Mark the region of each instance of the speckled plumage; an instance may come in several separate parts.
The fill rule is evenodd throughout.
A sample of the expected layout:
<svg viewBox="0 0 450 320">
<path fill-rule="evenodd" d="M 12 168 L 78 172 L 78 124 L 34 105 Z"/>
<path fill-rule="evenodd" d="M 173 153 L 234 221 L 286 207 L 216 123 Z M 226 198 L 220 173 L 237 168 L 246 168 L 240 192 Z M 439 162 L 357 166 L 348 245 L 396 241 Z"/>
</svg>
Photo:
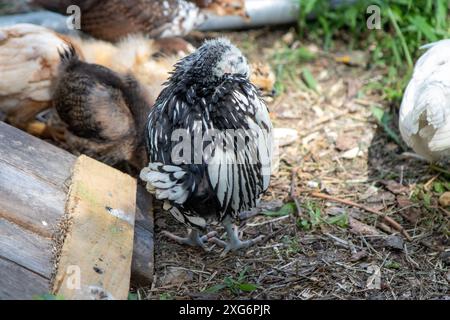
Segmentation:
<svg viewBox="0 0 450 320">
<path fill-rule="evenodd" d="M 141 178 L 148 182 L 148 189 L 156 194 L 157 198 L 165 200 L 165 208 L 169 210 L 176 219 L 191 228 L 204 229 L 208 223 L 221 222 L 227 218 L 237 219 L 239 213 L 253 208 L 261 195 L 268 187 L 270 178 L 270 168 L 264 171 L 263 164 L 270 167 L 272 148 L 271 124 L 267 108 L 256 89 L 249 81 L 249 69 L 246 61 L 238 49 L 225 39 L 207 41 L 193 54 L 181 60 L 157 100 L 148 118 L 147 137 L 150 165 L 141 172 Z M 216 147 L 215 152 L 208 156 L 203 155 L 198 163 L 174 163 L 171 154 L 178 142 L 171 139 L 172 133 L 178 129 L 185 129 L 193 135 L 218 130 L 219 136 L 225 140 L 225 148 L 219 148 L 217 143 L 220 139 L 204 142 L 203 147 Z M 253 129 L 256 136 L 251 135 L 241 149 L 232 149 L 232 145 L 224 135 L 226 129 L 243 130 Z M 234 160 L 226 164 L 222 160 L 228 157 L 232 160 L 233 156 L 241 160 L 238 164 Z"/>
<path fill-rule="evenodd" d="M 124 161 L 131 161 L 137 154 L 137 150 L 143 147 L 142 139 L 137 139 L 143 135 L 144 125 L 144 120 L 149 111 L 146 97 L 141 90 L 140 86 L 133 77 L 120 75 L 105 67 L 99 65 L 86 63 L 80 60 L 73 49 L 61 53 L 61 60 L 60 73 L 57 80 L 53 96 L 55 108 L 59 116 L 66 126 L 65 136 L 68 144 L 72 151 L 86 154 L 111 165 Z"/>
</svg>

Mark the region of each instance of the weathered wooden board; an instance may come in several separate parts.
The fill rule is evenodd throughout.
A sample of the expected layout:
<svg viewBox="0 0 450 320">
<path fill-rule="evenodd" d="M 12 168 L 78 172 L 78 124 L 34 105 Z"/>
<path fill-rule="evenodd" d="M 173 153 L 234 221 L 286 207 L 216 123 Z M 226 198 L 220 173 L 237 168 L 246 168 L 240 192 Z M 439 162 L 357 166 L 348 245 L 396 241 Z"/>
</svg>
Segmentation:
<svg viewBox="0 0 450 320">
<path fill-rule="evenodd" d="M 2 267 L 0 267 L 0 299 L 10 298 L 23 299 L 50 292 L 50 275 L 52 271 L 51 259 L 51 235 L 65 212 L 65 204 L 71 181 L 72 170 L 77 158 L 69 153 L 10 126 L 0 121 L 0 258 Z M 132 272 L 133 283 L 137 285 L 146 285 L 150 283 L 153 275 L 153 216 L 150 197 L 143 188 L 138 188 L 134 246 Z"/>
<path fill-rule="evenodd" d="M 57 221 L 64 212 L 64 206 L 66 198 L 66 193 L 59 189 L 54 185 L 21 170 L 6 163 L 2 163 L 0 170 L 0 216 L 26 229 L 36 233 L 44 237 L 50 238 Z"/>
<path fill-rule="evenodd" d="M 0 299 L 17 300 L 33 299 L 34 295 L 41 295 L 48 292 L 49 283 L 47 279 L 17 264 L 16 263 L 0 257 Z"/>
<path fill-rule="evenodd" d="M 139 185 L 138 184 L 136 204 L 137 204 L 136 221 L 132 267 L 132 283 L 141 286 L 151 284 L 153 280 L 154 268 L 154 234 L 152 198 L 145 188 Z"/>
<path fill-rule="evenodd" d="M 67 299 L 97 299 L 100 292 L 102 297 L 113 299 L 127 299 L 130 285 L 132 252 L 133 248 L 134 226 L 136 207 L 136 180 L 121 172 L 86 156 L 80 156 L 75 165 L 65 213 L 70 217 L 71 224 L 62 248 L 53 291 Z M 78 267 L 78 285 L 73 285 L 73 274 L 66 271 L 74 266 Z"/>
<path fill-rule="evenodd" d="M 34 270 L 32 271 L 47 279 L 50 279 L 52 267 L 51 262 L 52 254 L 51 250 L 52 244 L 50 239 L 40 237 L 40 236 L 4 219 L 0 218 L 0 248 L 1 256 L 20 265 L 29 270 Z"/>
<path fill-rule="evenodd" d="M 42 179 L 59 188 L 66 191 L 68 187 L 67 181 L 70 177 L 72 168 L 77 158 L 73 155 L 50 144 L 36 138 L 0 121 L 0 160 L 13 166 L 20 170 Z"/>
</svg>

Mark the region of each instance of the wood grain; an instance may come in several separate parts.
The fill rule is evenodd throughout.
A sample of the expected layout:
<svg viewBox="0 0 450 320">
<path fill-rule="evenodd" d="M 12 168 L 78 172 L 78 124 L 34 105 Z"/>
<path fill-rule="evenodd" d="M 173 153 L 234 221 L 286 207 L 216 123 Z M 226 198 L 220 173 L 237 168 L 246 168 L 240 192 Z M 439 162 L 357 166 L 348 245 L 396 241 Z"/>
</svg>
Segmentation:
<svg viewBox="0 0 450 320">
<path fill-rule="evenodd" d="M 77 158 L 69 153 L 4 123 L 0 121 L 0 258 L 4 267 L 0 267 L 0 299 L 11 298 L 22 299 L 29 298 L 33 295 L 47 293 L 50 289 L 49 281 L 53 266 L 51 262 L 52 254 L 51 238 L 55 228 L 64 214 L 73 168 Z M 129 192 L 130 199 L 136 194 L 136 217 L 132 267 L 133 283 L 139 286 L 148 285 L 152 282 L 154 261 L 153 254 L 153 211 L 151 197 L 143 187 L 138 187 L 138 191 Z M 123 192 L 123 184 L 116 185 L 108 179 L 111 187 Z M 92 177 L 87 182 L 92 185 Z"/>
<path fill-rule="evenodd" d="M 146 190 L 146 189 L 138 184 L 136 204 L 137 202 L 136 220 L 132 266 L 132 275 L 131 282 L 138 286 L 150 285 L 153 281 L 154 267 L 154 234 L 152 197 Z"/>
<path fill-rule="evenodd" d="M 52 244 L 50 239 L 43 238 L 34 233 L 28 231 L 4 219 L 0 218 L 0 257 L 3 257 L 36 273 L 49 280 L 52 268 L 51 261 L 52 253 L 51 248 Z"/>
<path fill-rule="evenodd" d="M 15 263 L 4 258 L 0 257 L 0 298 L 4 300 L 8 299 L 15 300 L 33 299 L 33 296 L 48 293 L 49 285 L 49 280 Z"/>
<path fill-rule="evenodd" d="M 72 183 L 66 208 L 66 213 L 70 216 L 72 223 L 61 251 L 60 261 L 53 286 L 54 292 L 62 296 L 66 299 L 127 299 L 129 290 L 133 247 L 134 224 L 136 207 L 136 180 L 112 168 L 85 156 L 80 156 L 76 162 L 72 179 Z M 69 269 L 73 270 L 73 265 L 79 268 L 80 287 L 74 286 L 74 273 L 68 273 Z"/>
<path fill-rule="evenodd" d="M 25 172 L 11 165 L 0 160 L 0 217 L 14 223 L 27 230 L 31 231 L 44 237 L 51 238 L 52 233 L 57 221 L 64 213 L 64 206 L 66 198 L 66 193 L 55 186 L 41 179 L 34 175 Z"/>
<path fill-rule="evenodd" d="M 76 160 L 75 156 L 50 144 L 2 122 L 0 122 L 0 160 L 18 169 L 50 183 L 63 191 L 65 189 L 67 190 L 68 180 L 71 175 L 71 170 Z"/>
</svg>

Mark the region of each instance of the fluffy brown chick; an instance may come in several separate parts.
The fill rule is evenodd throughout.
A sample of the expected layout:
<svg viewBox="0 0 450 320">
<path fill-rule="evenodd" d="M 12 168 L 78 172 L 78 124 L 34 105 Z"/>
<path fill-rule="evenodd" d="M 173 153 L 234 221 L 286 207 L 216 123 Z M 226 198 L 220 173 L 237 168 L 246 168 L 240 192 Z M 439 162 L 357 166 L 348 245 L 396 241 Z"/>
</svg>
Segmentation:
<svg viewBox="0 0 450 320">
<path fill-rule="evenodd" d="M 124 161 L 130 162 L 138 167 L 146 161 L 143 142 L 138 137 L 143 137 L 144 123 L 150 107 L 146 95 L 136 80 L 130 75 L 124 76 L 100 65 L 85 63 L 79 59 L 73 47 L 71 48 L 61 53 L 61 62 L 59 76 L 56 81 L 53 98 L 53 102 L 58 115 L 65 125 L 65 138 L 70 150 L 75 153 L 83 153 L 110 165 L 116 165 Z"/>
<path fill-rule="evenodd" d="M 76 5 L 80 7 L 81 11 L 81 30 L 96 38 L 109 41 L 116 41 L 130 34 L 143 33 L 153 38 L 182 36 L 188 33 L 198 24 L 203 21 L 203 16 L 198 7 L 194 4 L 185 0 L 166 0 L 162 1 L 148 0 L 110 0 L 106 1 L 102 0 L 32 0 L 34 4 L 50 10 L 65 14 L 69 5 Z"/>
<path fill-rule="evenodd" d="M 273 96 L 275 93 L 275 86 L 276 78 L 274 73 L 268 64 L 260 62 L 256 62 L 251 64 L 251 72 L 250 79 L 253 84 L 259 89 L 260 89 L 264 96 Z"/>
<path fill-rule="evenodd" d="M 72 43 L 76 44 L 81 48 L 86 62 L 102 65 L 110 69 L 119 74 L 132 74 L 143 87 L 150 98 L 150 105 L 152 105 L 162 89 L 163 84 L 167 79 L 175 63 L 181 58 L 195 50 L 189 43 L 187 47 L 182 47 L 179 53 L 175 55 L 168 53 L 161 55 L 161 42 L 151 39 L 141 34 L 137 34 L 128 36 L 115 44 L 99 40 L 91 39 L 86 40 L 78 39 L 72 39 Z M 164 40 L 171 42 L 174 38 Z"/>
</svg>

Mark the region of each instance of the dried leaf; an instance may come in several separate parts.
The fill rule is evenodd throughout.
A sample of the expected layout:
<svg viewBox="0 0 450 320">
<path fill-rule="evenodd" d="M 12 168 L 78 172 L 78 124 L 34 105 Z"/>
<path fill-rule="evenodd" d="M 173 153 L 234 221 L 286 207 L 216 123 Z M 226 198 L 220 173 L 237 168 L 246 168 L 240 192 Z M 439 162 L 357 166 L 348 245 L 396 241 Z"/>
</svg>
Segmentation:
<svg viewBox="0 0 450 320">
<path fill-rule="evenodd" d="M 370 265 L 367 269 L 368 272 L 372 274 L 367 280 L 366 284 L 366 288 L 370 290 L 380 290 L 381 288 L 381 270 L 379 266 L 375 265 Z"/>
<path fill-rule="evenodd" d="M 381 181 L 381 183 L 383 183 L 388 190 L 395 194 L 406 194 L 409 192 L 409 188 L 393 180 L 389 180 L 387 181 Z"/>
<path fill-rule="evenodd" d="M 339 135 L 336 141 L 336 149 L 340 151 L 345 151 L 349 150 L 358 146 L 358 140 L 356 137 L 348 135 L 349 134 L 342 134 L 344 135 Z"/>
<path fill-rule="evenodd" d="M 350 231 L 351 232 L 358 235 L 380 235 L 380 232 L 379 232 L 373 227 L 363 223 L 353 218 L 349 217 L 349 221 Z"/>
</svg>

